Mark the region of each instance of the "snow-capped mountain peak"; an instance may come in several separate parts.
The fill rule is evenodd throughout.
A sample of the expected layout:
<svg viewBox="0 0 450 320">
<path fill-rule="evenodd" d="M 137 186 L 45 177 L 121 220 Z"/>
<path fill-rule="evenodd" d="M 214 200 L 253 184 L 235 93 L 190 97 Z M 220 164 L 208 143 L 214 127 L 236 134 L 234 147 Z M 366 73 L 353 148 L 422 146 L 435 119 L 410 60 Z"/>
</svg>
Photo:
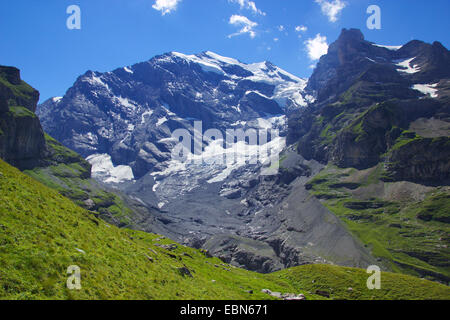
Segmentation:
<svg viewBox="0 0 450 320">
<path fill-rule="evenodd" d="M 248 64 L 208 51 L 199 54 L 189 55 L 177 52 L 172 52 L 161 55 L 144 62 L 103 73 L 90 71 L 79 77 L 63 98 L 50 100 L 41 105 L 38 112 L 47 132 L 84 156 L 101 155 L 105 160 L 109 155 L 108 165 L 102 167 L 101 175 L 107 181 L 114 181 L 118 179 L 108 179 L 105 169 L 131 167 L 135 178 L 139 178 L 150 172 L 165 171 L 167 167 L 173 142 L 170 136 L 175 129 L 185 129 L 192 132 L 194 121 L 201 121 L 205 130 L 213 128 L 223 132 L 229 128 L 257 128 L 262 119 L 279 118 L 289 111 L 304 107 L 313 99 L 304 93 L 307 81 L 291 74 L 267 61 Z M 284 131 L 287 125 L 285 121 L 274 121 L 278 129 Z M 131 176 L 127 170 L 127 177 Z"/>
<path fill-rule="evenodd" d="M 241 79 L 243 78 L 255 81 L 265 81 L 272 84 L 278 84 L 286 81 L 295 83 L 306 82 L 306 80 L 293 75 L 287 72 L 267 61 L 256 63 L 246 64 L 232 58 L 225 57 L 210 51 L 206 51 L 202 53 L 194 55 L 188 55 L 176 52 L 169 53 L 169 55 L 185 60 L 186 62 L 200 65 L 205 72 L 215 72 L 226 76 L 233 79 Z M 248 72 L 247 76 L 239 75 L 235 73 L 227 72 L 227 68 L 232 66 L 237 66 Z"/>
</svg>

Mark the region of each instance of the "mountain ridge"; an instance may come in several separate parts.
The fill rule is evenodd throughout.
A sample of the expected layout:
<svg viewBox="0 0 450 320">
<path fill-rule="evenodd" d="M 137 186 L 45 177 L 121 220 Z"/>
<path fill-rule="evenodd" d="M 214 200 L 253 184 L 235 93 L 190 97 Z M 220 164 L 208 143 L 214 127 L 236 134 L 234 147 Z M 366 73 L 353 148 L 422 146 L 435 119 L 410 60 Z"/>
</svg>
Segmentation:
<svg viewBox="0 0 450 320">
<path fill-rule="evenodd" d="M 85 80 L 70 89 L 64 111 L 67 117 L 60 123 L 69 123 L 78 135 L 74 138 L 65 131 L 60 136 L 88 154 L 99 152 L 93 158 L 102 169 L 117 166 L 130 166 L 134 179 L 116 184 L 123 191 L 138 198 L 144 204 L 161 212 L 163 224 L 173 232 L 169 235 L 179 241 L 197 247 L 207 246 L 215 254 L 232 263 L 265 272 L 298 264 L 323 262 L 362 266 L 376 262 L 385 268 L 448 282 L 448 267 L 444 264 L 446 240 L 433 239 L 430 245 L 403 242 L 403 234 L 423 240 L 423 236 L 410 235 L 408 223 L 412 223 L 426 234 L 431 228 L 438 234 L 445 234 L 447 227 L 439 215 L 427 214 L 428 201 L 437 197 L 441 200 L 437 213 L 445 206 L 445 178 L 448 173 L 447 152 L 449 84 L 448 75 L 448 51 L 437 42 L 431 45 L 416 40 L 399 47 L 386 47 L 365 40 L 360 30 L 344 29 L 338 40 L 330 45 L 329 53 L 322 57 L 308 82 L 298 83 L 302 90 L 296 92 L 306 104 L 283 109 L 276 99 L 276 89 L 270 76 L 265 82 L 251 81 L 252 75 L 235 59 L 211 57 L 212 53 L 193 55 L 170 53 L 136 65 L 114 70 L 124 79 L 135 77 L 137 82 L 122 83 L 114 77 L 104 83 L 99 73 L 87 72 Z M 261 129 L 261 125 L 280 130 L 280 171 L 273 177 L 260 177 L 261 166 L 210 167 L 188 166 L 180 169 L 169 157 L 171 143 L 167 140 L 172 130 L 180 128 L 193 132 L 191 122 L 202 119 L 205 129 L 219 128 Z M 132 124 L 103 115 L 105 110 L 121 110 L 113 103 L 116 98 L 122 105 L 133 104 L 123 92 L 134 86 L 151 103 Z M 119 127 L 117 137 L 107 143 L 95 142 L 95 137 L 101 140 L 97 128 L 89 122 L 97 118 L 101 124 L 110 120 Z M 262 63 L 254 67 L 284 82 L 272 64 Z M 379 221 L 380 242 L 363 234 L 362 229 L 376 226 Z M 383 237 L 397 229 L 404 229 L 394 235 L 402 246 L 393 248 Z M 403 194 L 412 193 L 408 201 L 415 201 L 421 212 L 414 216 Z M 320 238 L 313 236 L 330 227 L 330 221 L 335 221 L 332 231 Z M 77 112 L 90 112 L 89 119 L 78 118 Z M 266 248 L 264 256 L 256 254 L 258 246 Z M 391 188 L 397 191 L 394 198 L 386 194 Z M 151 122 L 142 128 L 135 129 L 149 118 Z M 429 226 L 419 216 L 437 223 Z M 227 101 L 227 96 L 234 93 L 239 97 Z M 329 173 L 322 183 L 316 177 Z M 115 179 L 104 174 L 105 169 L 99 179 Z M 423 126 L 431 123 L 431 130 Z M 127 138 L 127 127 L 132 133 Z M 205 150 L 212 144 L 204 143 Z M 426 252 L 433 252 L 431 259 Z M 415 150 L 412 156 L 407 150 Z"/>
</svg>

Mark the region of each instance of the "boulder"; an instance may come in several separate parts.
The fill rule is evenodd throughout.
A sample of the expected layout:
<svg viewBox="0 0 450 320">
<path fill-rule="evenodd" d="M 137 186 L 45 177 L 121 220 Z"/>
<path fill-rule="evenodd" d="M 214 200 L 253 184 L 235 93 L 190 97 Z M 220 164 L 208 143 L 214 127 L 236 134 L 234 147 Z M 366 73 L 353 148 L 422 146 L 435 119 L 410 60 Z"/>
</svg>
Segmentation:
<svg viewBox="0 0 450 320">
<path fill-rule="evenodd" d="M 187 277 L 193 278 L 193 276 L 191 272 L 188 268 L 184 267 L 180 267 L 182 268 L 177 268 L 178 272 L 184 277 L 185 276 L 189 276 Z"/>
</svg>

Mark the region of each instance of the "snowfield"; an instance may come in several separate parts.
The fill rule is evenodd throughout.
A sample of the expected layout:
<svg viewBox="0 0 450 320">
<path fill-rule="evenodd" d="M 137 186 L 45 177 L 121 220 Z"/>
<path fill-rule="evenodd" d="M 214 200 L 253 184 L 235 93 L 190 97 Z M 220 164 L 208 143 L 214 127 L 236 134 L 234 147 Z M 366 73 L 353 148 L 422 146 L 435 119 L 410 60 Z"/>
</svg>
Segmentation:
<svg viewBox="0 0 450 320">
<path fill-rule="evenodd" d="M 134 176 L 131 167 L 123 165 L 118 166 L 114 166 L 112 162 L 111 156 L 107 154 L 93 154 L 85 159 L 92 165 L 92 177 L 106 183 L 119 183 L 134 180 Z"/>
<path fill-rule="evenodd" d="M 176 52 L 170 53 L 175 57 L 182 59 L 190 63 L 197 64 L 206 72 L 212 72 L 229 78 L 229 80 L 224 80 L 231 88 L 236 87 L 238 81 L 247 80 L 254 82 L 264 83 L 275 86 L 274 94 L 272 98 L 265 96 L 259 92 L 253 91 L 269 99 L 273 99 L 283 108 L 287 107 L 287 102 L 290 98 L 298 107 L 303 107 L 307 105 L 307 101 L 310 102 L 313 97 L 303 97 L 302 94 L 307 84 L 307 80 L 295 76 L 267 62 L 248 64 L 243 63 L 235 59 L 224 57 L 209 51 L 198 55 L 187 55 Z M 253 75 L 246 77 L 242 77 L 227 73 L 221 68 L 231 66 L 238 66 L 247 71 L 252 73 Z M 168 59 L 166 56 L 160 59 Z"/>
<path fill-rule="evenodd" d="M 419 72 L 420 72 L 420 67 L 417 65 L 415 65 L 411 66 L 411 62 L 416 58 L 414 57 L 409 59 L 403 60 L 394 61 L 395 64 L 396 62 L 396 66 L 402 67 L 398 69 L 397 70 L 397 71 L 405 73 L 412 74 Z"/>
<path fill-rule="evenodd" d="M 412 89 L 419 91 L 424 94 L 427 95 L 428 95 L 433 98 L 437 98 L 438 96 L 437 91 L 438 93 L 438 89 L 434 89 L 437 87 L 438 83 L 434 84 L 417 84 L 412 86 Z"/>
</svg>

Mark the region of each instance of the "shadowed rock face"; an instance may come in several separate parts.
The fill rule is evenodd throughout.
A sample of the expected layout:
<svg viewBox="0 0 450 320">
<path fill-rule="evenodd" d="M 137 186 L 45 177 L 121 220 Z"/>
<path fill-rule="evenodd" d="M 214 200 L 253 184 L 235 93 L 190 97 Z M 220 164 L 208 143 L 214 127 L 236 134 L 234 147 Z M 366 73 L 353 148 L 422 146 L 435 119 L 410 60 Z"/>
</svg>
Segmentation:
<svg viewBox="0 0 450 320">
<path fill-rule="evenodd" d="M 13 67 L 6 67 L 0 66 L 0 157 L 15 166 L 21 169 L 29 169 L 38 165 L 43 158 L 47 155 L 44 134 L 38 118 L 34 115 L 39 97 L 39 92 L 35 90 L 22 81 L 20 77 L 20 71 Z"/>
<path fill-rule="evenodd" d="M 298 152 L 308 159 L 314 159 L 323 163 L 332 162 L 340 167 L 369 168 L 384 160 L 386 153 L 402 139 L 402 133 L 408 130 L 412 122 L 421 118 L 428 119 L 433 118 L 446 122 L 450 121 L 449 99 L 450 59 L 450 52 L 438 42 L 430 44 L 415 40 L 401 47 L 388 48 L 366 41 L 359 30 L 352 29 L 348 30 L 344 29 L 338 40 L 330 45 L 328 53 L 322 57 L 309 81 L 307 88 L 318 98 L 316 103 L 291 115 L 289 121 L 288 144 L 298 143 Z M 424 160 L 418 162 L 407 175 L 404 168 L 392 175 L 399 179 L 424 182 L 439 179 L 440 170 L 427 168 Z M 446 154 L 449 146 L 442 143 L 440 152 Z M 418 152 L 422 144 L 416 144 L 414 149 Z M 422 153 L 429 154 L 431 150 L 421 149 Z M 399 156 L 397 151 L 391 158 Z M 396 165 L 389 165 L 392 170 Z"/>
<path fill-rule="evenodd" d="M 446 137 L 438 138 L 421 138 L 412 140 L 404 145 L 392 151 L 387 158 L 386 163 L 388 171 L 393 179 L 397 181 L 405 180 L 428 184 L 438 185 L 449 184 L 450 180 L 450 138 Z"/>
<path fill-rule="evenodd" d="M 0 104 L 3 105 L 3 110 L 6 111 L 5 105 L 7 104 L 10 106 L 22 106 L 26 108 L 32 112 L 36 112 L 37 103 L 39 99 L 39 92 L 31 87 L 21 80 L 20 75 L 20 70 L 14 67 L 0 66 L 0 76 L 2 80 L 0 83 L 0 94 L 1 100 Z"/>
<path fill-rule="evenodd" d="M 415 83 L 430 83 L 448 78 L 450 73 L 450 52 L 441 44 L 435 41 L 432 45 L 416 40 L 412 41 L 396 50 L 381 47 L 365 40 L 360 30 L 354 29 L 343 29 L 339 39 L 329 46 L 328 53 L 321 58 L 308 82 L 306 90 L 314 92 L 317 97 L 317 102 L 331 101 L 347 90 L 358 81 L 362 79 L 372 82 L 395 83 L 409 86 Z M 411 64 L 420 66 L 420 72 L 406 73 L 398 72 L 396 63 L 412 58 Z"/>
<path fill-rule="evenodd" d="M 30 169 L 38 165 L 40 162 L 46 155 L 45 141 L 43 132 L 37 117 L 28 116 L 22 117 L 16 117 L 7 115 L 1 119 L 3 124 L 2 127 L 3 135 L 0 136 L 0 157 L 15 166 L 23 170 L 26 169 Z"/>
</svg>

